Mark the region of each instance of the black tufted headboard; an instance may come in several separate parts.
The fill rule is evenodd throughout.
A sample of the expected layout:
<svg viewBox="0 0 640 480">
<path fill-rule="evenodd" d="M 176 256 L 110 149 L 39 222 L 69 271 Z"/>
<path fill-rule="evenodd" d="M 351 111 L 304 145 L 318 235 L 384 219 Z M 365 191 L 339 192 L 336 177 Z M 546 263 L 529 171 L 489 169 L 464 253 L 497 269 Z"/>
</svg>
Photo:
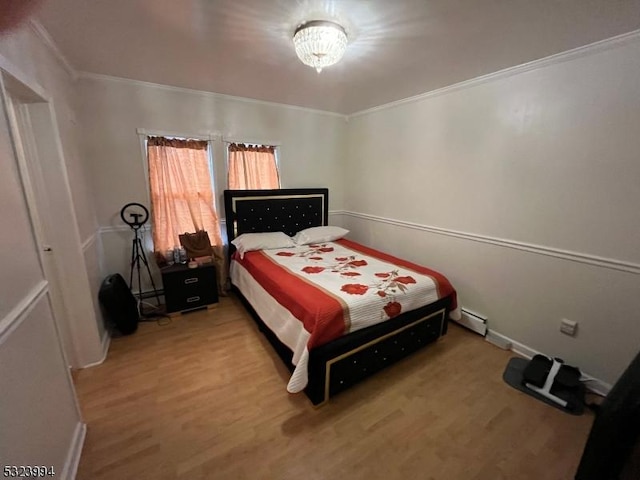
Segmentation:
<svg viewBox="0 0 640 480">
<path fill-rule="evenodd" d="M 328 225 L 328 188 L 306 188 L 304 189 L 246 190 L 224 190 L 224 197 L 227 235 L 229 243 L 241 233 L 253 233 L 281 231 L 291 236 L 305 228 Z M 230 244 L 230 254 L 234 246 Z"/>
</svg>

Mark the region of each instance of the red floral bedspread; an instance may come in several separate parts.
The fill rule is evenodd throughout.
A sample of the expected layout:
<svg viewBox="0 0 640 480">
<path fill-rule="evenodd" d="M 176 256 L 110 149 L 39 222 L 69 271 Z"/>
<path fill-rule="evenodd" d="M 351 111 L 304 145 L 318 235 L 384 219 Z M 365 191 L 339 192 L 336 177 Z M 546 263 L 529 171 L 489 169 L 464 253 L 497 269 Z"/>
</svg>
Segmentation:
<svg viewBox="0 0 640 480">
<path fill-rule="evenodd" d="M 394 317 L 400 314 L 434 302 L 449 295 L 453 298 L 452 310 L 457 311 L 456 293 L 449 281 L 441 274 L 425 267 L 394 257 L 345 239 L 336 242 L 283 249 L 249 252 L 241 259 L 236 255 L 233 259 L 244 267 L 270 295 L 304 325 L 304 329 L 310 334 L 307 345 L 308 349 L 321 345 L 348 333 Z"/>
</svg>

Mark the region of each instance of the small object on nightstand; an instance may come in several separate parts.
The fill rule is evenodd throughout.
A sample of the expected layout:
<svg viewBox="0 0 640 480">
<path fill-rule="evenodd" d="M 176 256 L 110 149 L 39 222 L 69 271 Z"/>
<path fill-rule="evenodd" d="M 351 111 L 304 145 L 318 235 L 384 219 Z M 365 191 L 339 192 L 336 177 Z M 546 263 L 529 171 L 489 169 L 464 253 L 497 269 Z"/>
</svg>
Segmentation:
<svg viewBox="0 0 640 480">
<path fill-rule="evenodd" d="M 202 257 L 197 257 L 193 259 L 193 260 L 197 262 L 198 265 L 205 265 L 210 264 L 214 261 L 213 260 L 211 256 L 204 256 Z"/>
<path fill-rule="evenodd" d="M 190 260 L 188 264 L 188 267 L 192 269 L 197 268 L 198 268 L 198 263 L 194 260 Z"/>
</svg>

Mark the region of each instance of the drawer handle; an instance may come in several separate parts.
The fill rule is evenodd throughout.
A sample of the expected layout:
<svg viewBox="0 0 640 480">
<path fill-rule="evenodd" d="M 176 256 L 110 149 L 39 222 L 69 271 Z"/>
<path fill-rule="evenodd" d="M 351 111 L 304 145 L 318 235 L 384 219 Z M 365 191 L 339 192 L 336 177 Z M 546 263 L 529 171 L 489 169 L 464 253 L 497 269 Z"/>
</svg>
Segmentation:
<svg viewBox="0 0 640 480">
<path fill-rule="evenodd" d="M 188 278 L 184 280 L 185 285 L 186 284 L 190 284 L 198 282 L 199 279 L 196 277 L 192 277 L 194 278 Z"/>
<path fill-rule="evenodd" d="M 185 300 L 189 303 L 196 302 L 200 300 L 200 296 L 193 296 L 195 297 L 190 297 Z"/>
</svg>

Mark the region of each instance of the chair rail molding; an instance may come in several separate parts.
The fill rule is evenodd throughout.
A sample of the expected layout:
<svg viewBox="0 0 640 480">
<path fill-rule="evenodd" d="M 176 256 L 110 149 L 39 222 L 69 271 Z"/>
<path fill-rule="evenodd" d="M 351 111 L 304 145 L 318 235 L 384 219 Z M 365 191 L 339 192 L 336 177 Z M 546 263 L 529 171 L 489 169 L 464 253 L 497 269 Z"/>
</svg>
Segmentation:
<svg viewBox="0 0 640 480">
<path fill-rule="evenodd" d="M 598 256 L 579 252 L 523 242 L 478 234 L 422 224 L 351 211 L 341 211 L 336 213 L 355 218 L 387 224 L 447 236 L 524 251 L 535 254 L 548 256 L 604 268 L 640 275 L 640 264 L 611 258 Z"/>
<path fill-rule="evenodd" d="M 0 319 L 0 345 L 4 342 L 13 331 L 17 328 L 33 309 L 38 302 L 49 292 L 47 280 L 40 280 L 37 284 L 30 289 L 27 293 L 19 302 L 4 318 Z"/>
</svg>

